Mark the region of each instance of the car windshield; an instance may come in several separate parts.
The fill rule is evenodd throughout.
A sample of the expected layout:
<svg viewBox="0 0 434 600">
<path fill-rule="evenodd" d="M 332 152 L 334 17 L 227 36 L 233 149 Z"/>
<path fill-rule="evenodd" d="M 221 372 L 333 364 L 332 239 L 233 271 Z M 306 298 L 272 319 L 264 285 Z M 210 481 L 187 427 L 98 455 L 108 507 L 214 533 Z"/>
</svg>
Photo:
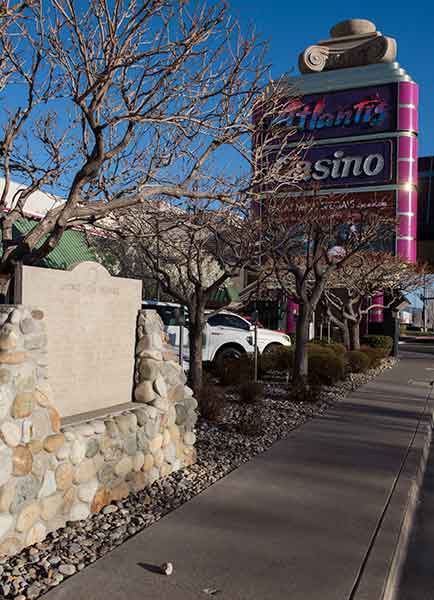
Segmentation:
<svg viewBox="0 0 434 600">
<path fill-rule="evenodd" d="M 208 322 L 211 327 L 216 327 L 218 326 L 223 327 L 227 327 L 245 330 L 249 331 L 250 327 L 248 322 L 241 318 L 235 315 L 220 313 L 208 318 Z"/>
</svg>

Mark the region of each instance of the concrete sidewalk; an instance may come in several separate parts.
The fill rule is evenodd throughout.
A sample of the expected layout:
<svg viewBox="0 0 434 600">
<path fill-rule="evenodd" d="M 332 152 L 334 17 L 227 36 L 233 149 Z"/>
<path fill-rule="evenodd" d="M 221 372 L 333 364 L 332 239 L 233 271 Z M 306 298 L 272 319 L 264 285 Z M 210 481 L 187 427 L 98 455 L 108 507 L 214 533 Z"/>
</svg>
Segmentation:
<svg viewBox="0 0 434 600">
<path fill-rule="evenodd" d="M 314 419 L 180 508 L 45 596 L 46 600 L 191 600 L 210 597 L 234 600 L 380 600 L 398 538 L 410 486 L 415 476 L 424 435 L 420 433 L 406 462 L 385 518 L 374 544 L 372 539 L 384 506 L 400 469 L 427 397 L 427 389 L 407 384 L 408 378 L 430 380 L 433 358 L 405 352 L 399 364 L 353 394 L 322 417 Z M 153 572 L 152 566 L 171 560 L 174 565 L 174 574 L 169 578 Z M 366 561 L 370 543 L 373 550 Z"/>
</svg>

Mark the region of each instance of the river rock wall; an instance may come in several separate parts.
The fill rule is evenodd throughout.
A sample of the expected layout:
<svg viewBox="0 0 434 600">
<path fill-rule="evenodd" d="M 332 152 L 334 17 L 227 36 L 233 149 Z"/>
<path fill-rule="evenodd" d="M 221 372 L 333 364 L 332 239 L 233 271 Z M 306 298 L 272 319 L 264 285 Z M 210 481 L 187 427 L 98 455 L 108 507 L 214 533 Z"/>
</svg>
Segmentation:
<svg viewBox="0 0 434 600">
<path fill-rule="evenodd" d="M 161 321 L 155 311 L 143 312 L 138 318 L 134 396 L 137 406 L 121 412 L 115 410 L 98 418 L 82 420 L 73 425 L 63 427 L 49 383 L 49 363 L 47 353 L 47 339 L 43 312 L 20 306 L 0 306 L 0 555 L 15 554 L 24 547 L 42 541 L 49 532 L 61 528 L 69 521 L 86 519 L 113 501 L 119 500 L 148 486 L 158 479 L 193 463 L 196 458 L 194 430 L 197 404 L 191 391 L 185 385 L 185 377 L 166 341 Z M 120 404 L 128 402 L 131 398 L 119 398 Z"/>
</svg>

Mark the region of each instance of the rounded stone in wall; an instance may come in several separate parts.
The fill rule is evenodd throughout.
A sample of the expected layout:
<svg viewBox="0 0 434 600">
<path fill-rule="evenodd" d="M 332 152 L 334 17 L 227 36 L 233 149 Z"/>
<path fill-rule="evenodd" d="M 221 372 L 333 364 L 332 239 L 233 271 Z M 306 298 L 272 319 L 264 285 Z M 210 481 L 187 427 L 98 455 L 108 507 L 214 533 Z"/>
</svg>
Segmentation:
<svg viewBox="0 0 434 600">
<path fill-rule="evenodd" d="M 32 471 L 33 459 L 32 455 L 28 447 L 20 445 L 13 449 L 12 459 L 13 465 L 13 474 L 17 476 L 21 476 L 29 474 Z"/>
<path fill-rule="evenodd" d="M 136 454 L 137 450 L 137 441 L 136 434 L 130 434 L 126 437 L 125 442 L 125 450 L 129 456 L 133 456 Z"/>
<path fill-rule="evenodd" d="M 12 503 L 15 498 L 15 494 L 17 479 L 11 477 L 0 489 L 0 513 L 9 512 Z"/>
<path fill-rule="evenodd" d="M 20 426 L 16 423 L 12 422 L 4 422 L 0 428 L 1 435 L 5 443 L 10 447 L 16 447 L 20 443 L 21 437 L 21 430 Z"/>
<path fill-rule="evenodd" d="M 142 381 L 146 380 L 151 381 L 155 380 L 158 375 L 161 362 L 151 359 L 147 358 L 143 358 L 140 362 L 139 367 L 140 380 Z"/>
<path fill-rule="evenodd" d="M 126 482 L 122 482 L 114 486 L 110 491 L 111 501 L 120 501 L 124 499 L 128 496 L 130 492 L 130 488 Z"/>
<path fill-rule="evenodd" d="M 74 471 L 72 465 L 68 463 L 63 463 L 56 468 L 55 475 L 57 488 L 60 490 L 67 490 L 72 486 L 73 480 Z"/>
<path fill-rule="evenodd" d="M 115 466 L 114 471 L 116 475 L 120 477 L 125 476 L 125 475 L 133 470 L 133 464 L 132 459 L 128 456 L 124 456 Z"/>
<path fill-rule="evenodd" d="M 61 428 L 61 418 L 59 413 L 56 408 L 52 407 L 51 406 L 48 410 L 52 429 L 54 433 L 59 433 Z"/>
<path fill-rule="evenodd" d="M 86 451 L 86 443 L 82 438 L 76 439 L 73 443 L 71 451 L 71 460 L 74 465 L 77 465 L 82 462 L 85 457 Z"/>
<path fill-rule="evenodd" d="M 168 464 L 169 463 L 164 463 L 161 467 L 161 468 L 160 472 L 162 477 L 166 477 L 167 476 L 171 473 L 173 469 L 172 465 Z"/>
<path fill-rule="evenodd" d="M 96 476 L 96 471 L 95 466 L 92 459 L 85 459 L 80 465 L 76 467 L 74 475 L 74 481 L 77 483 L 84 483 L 92 479 Z"/>
<path fill-rule="evenodd" d="M 155 393 L 153 387 L 152 382 L 148 381 L 144 381 L 136 386 L 134 393 L 135 400 L 140 403 L 148 403 L 152 402 L 155 398 Z"/>
<path fill-rule="evenodd" d="M 149 471 L 153 468 L 154 464 L 154 459 L 153 455 L 148 453 L 144 457 L 144 462 L 143 467 L 142 467 L 145 472 Z"/>
<path fill-rule="evenodd" d="M 128 435 L 130 432 L 130 426 L 128 418 L 126 415 L 119 415 L 115 417 L 115 421 L 118 428 L 122 435 Z"/>
<path fill-rule="evenodd" d="M 161 434 L 157 434 L 150 442 L 149 446 L 152 453 L 154 453 L 156 450 L 161 449 L 163 442 L 163 437 Z"/>
<path fill-rule="evenodd" d="M 157 393 L 160 397 L 166 397 L 168 391 L 166 383 L 164 379 L 161 375 L 158 375 L 158 376 L 154 382 L 154 388 Z"/>
<path fill-rule="evenodd" d="M 183 439 L 185 444 L 189 446 L 194 446 L 194 445 L 196 441 L 196 436 L 194 432 L 186 432 Z"/>
<path fill-rule="evenodd" d="M 145 435 L 150 439 L 154 438 L 159 432 L 160 430 L 160 426 L 158 421 L 149 421 L 145 426 L 144 431 Z"/>
<path fill-rule="evenodd" d="M 158 449 L 153 452 L 154 460 L 154 465 L 157 467 L 161 467 L 164 461 L 164 453 L 162 449 Z"/>
<path fill-rule="evenodd" d="M 19 513 L 25 504 L 36 499 L 40 485 L 36 478 L 32 475 L 27 475 L 29 476 L 17 478 L 15 481 L 11 480 L 12 485 L 11 487 L 14 491 L 14 495 L 9 508 L 10 512 L 13 514 Z"/>
<path fill-rule="evenodd" d="M 182 425 L 184 424 L 187 417 L 188 412 L 186 408 L 181 404 L 176 404 L 175 408 L 176 410 L 176 424 L 178 425 Z"/>
<path fill-rule="evenodd" d="M 182 402 L 184 398 L 185 390 L 185 385 L 184 387 L 183 383 L 172 388 L 168 396 L 169 400 L 173 403 Z"/>
<path fill-rule="evenodd" d="M 99 444 L 97 438 L 93 437 L 87 441 L 86 453 L 86 457 L 88 458 L 92 458 L 98 453 L 99 449 Z"/>
<path fill-rule="evenodd" d="M 31 528 L 26 537 L 26 545 L 33 545 L 42 542 L 46 536 L 47 530 L 45 526 L 41 523 L 37 523 Z"/>
<path fill-rule="evenodd" d="M 62 461 L 66 460 L 70 457 L 71 449 L 69 445 L 65 444 L 57 451 L 56 455 L 57 459 Z"/>
<path fill-rule="evenodd" d="M 9 414 L 11 410 L 13 399 L 12 391 L 10 387 L 6 385 L 2 385 L 0 388 L 0 420 L 3 421 Z"/>
<path fill-rule="evenodd" d="M 99 513 L 103 507 L 109 504 L 110 500 L 110 493 L 108 489 L 104 487 L 100 487 L 97 491 L 92 502 L 91 507 L 91 513 Z"/>
<path fill-rule="evenodd" d="M 142 452 L 138 452 L 133 458 L 133 467 L 134 471 L 140 471 L 142 468 L 144 464 L 145 456 Z"/>
<path fill-rule="evenodd" d="M 17 394 L 13 403 L 11 413 L 14 418 L 24 418 L 29 416 L 32 414 L 34 403 L 34 394 L 31 392 L 22 392 Z"/>
<path fill-rule="evenodd" d="M 45 472 L 43 483 L 38 495 L 39 498 L 43 498 L 49 496 L 55 492 L 57 488 L 57 483 L 54 471 L 49 470 Z"/>
<path fill-rule="evenodd" d="M 71 487 L 66 491 L 63 495 L 62 513 L 65 515 L 69 515 L 76 498 L 76 492 L 75 488 Z"/>
<path fill-rule="evenodd" d="M 35 331 L 35 323 L 32 318 L 26 317 L 27 318 L 23 318 L 20 322 L 20 329 L 23 334 L 27 334 L 32 333 Z"/>
<path fill-rule="evenodd" d="M 96 434 L 101 434 L 105 433 L 106 429 L 106 427 L 103 421 L 94 421 L 93 423 L 94 429 Z"/>
<path fill-rule="evenodd" d="M 7 369 L 6 368 L 2 368 L 1 370 L 0 368 L 0 384 L 3 385 L 10 383 L 12 378 L 11 372 Z"/>
<path fill-rule="evenodd" d="M 140 451 L 141 450 L 147 451 L 149 448 L 149 441 L 145 431 L 143 429 L 139 429 L 136 435 L 137 447 Z"/>
<path fill-rule="evenodd" d="M 41 516 L 43 520 L 47 521 L 51 521 L 61 511 L 63 504 L 63 498 L 62 494 L 58 493 L 45 498 L 41 502 Z"/>
<path fill-rule="evenodd" d="M 17 331 L 14 325 L 10 323 L 6 323 L 0 330 L 0 350 L 4 351 L 13 350 L 17 347 L 18 337 Z"/>
<path fill-rule="evenodd" d="M 88 503 L 91 503 L 95 495 L 98 488 L 98 481 L 95 479 L 80 485 L 77 490 L 77 496 L 80 501 Z"/>
<path fill-rule="evenodd" d="M 176 459 L 176 448 L 175 444 L 172 443 L 170 444 L 164 448 L 164 458 L 166 462 L 173 464 Z"/>
<path fill-rule="evenodd" d="M 169 406 L 169 401 L 167 398 L 161 397 L 157 397 L 153 402 L 153 406 L 159 410 L 164 413 L 167 413 Z"/>
<path fill-rule="evenodd" d="M 174 424 L 169 427 L 170 436 L 172 441 L 177 442 L 180 438 L 180 432 L 179 427 L 175 424 Z"/>
<path fill-rule="evenodd" d="M 108 464 L 106 464 L 102 466 L 102 467 L 98 472 L 98 478 L 101 483 L 105 485 L 111 484 L 115 481 L 116 477 L 113 466 Z"/>
<path fill-rule="evenodd" d="M 12 527 L 14 521 L 12 516 L 8 514 L 0 514 L 0 540 L 5 536 L 6 536 L 9 531 Z"/>
<path fill-rule="evenodd" d="M 28 356 L 26 352 L 16 351 L 17 352 L 0 351 L 0 364 L 16 365 L 21 364 L 26 360 Z"/>
<path fill-rule="evenodd" d="M 31 452 L 32 452 L 33 456 L 43 451 L 43 445 L 42 440 L 36 439 L 34 439 L 30 441 L 28 445 Z"/>
<path fill-rule="evenodd" d="M 0 543 L 0 555 L 4 555 L 8 556 L 18 554 L 23 546 L 22 542 L 18 538 L 14 537 L 9 537 Z M 0 530 L 0 540 L 1 538 L 1 532 Z M 0 518 L 1 520 L 1 515 Z M 0 528 L 1 530 L 1 525 Z"/>
<path fill-rule="evenodd" d="M 33 438 L 38 440 L 42 440 L 52 433 L 52 431 L 50 419 L 46 409 L 37 408 L 33 413 L 32 418 L 32 424 Z"/>
<path fill-rule="evenodd" d="M 109 437 L 114 438 L 119 436 L 119 431 L 115 422 L 113 419 L 108 419 L 104 422 L 105 424 L 106 431 Z"/>
<path fill-rule="evenodd" d="M 48 452 L 54 454 L 63 446 L 65 442 L 65 438 L 63 434 L 59 433 L 48 436 L 44 439 L 44 449 Z"/>
<path fill-rule="evenodd" d="M 87 504 L 80 502 L 73 504 L 69 516 L 69 520 L 73 521 L 84 520 L 88 518 L 90 514 L 90 508 Z"/>
<path fill-rule="evenodd" d="M 46 382 L 39 382 L 36 387 L 35 394 L 35 398 L 38 405 L 45 408 L 47 407 L 51 407 L 53 403 L 53 396 L 51 386 Z"/>
<path fill-rule="evenodd" d="M 16 524 L 16 529 L 20 532 L 24 532 L 30 530 L 32 526 L 36 523 L 40 516 L 40 508 L 38 503 L 34 502 L 23 509 L 18 516 Z"/>
</svg>

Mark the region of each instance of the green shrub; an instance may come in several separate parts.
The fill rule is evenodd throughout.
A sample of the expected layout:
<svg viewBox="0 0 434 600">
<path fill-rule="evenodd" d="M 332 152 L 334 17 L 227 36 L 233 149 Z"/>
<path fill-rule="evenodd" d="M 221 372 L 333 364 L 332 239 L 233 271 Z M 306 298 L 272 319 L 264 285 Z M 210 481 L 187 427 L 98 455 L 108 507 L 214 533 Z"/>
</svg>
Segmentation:
<svg viewBox="0 0 434 600">
<path fill-rule="evenodd" d="M 388 351 L 381 348 L 373 348 L 369 346 L 361 346 L 360 351 L 364 353 L 368 357 L 369 361 L 369 368 L 374 368 L 378 367 L 383 359 L 388 355 Z"/>
<path fill-rule="evenodd" d="M 350 351 L 346 353 L 345 358 L 351 373 L 361 373 L 365 372 L 369 369 L 370 365 L 370 358 L 364 352 L 360 351 Z"/>
<path fill-rule="evenodd" d="M 342 356 L 346 353 L 346 349 L 344 345 L 340 343 L 332 341 L 330 342 L 324 339 L 323 340 L 315 339 L 308 343 L 309 345 L 313 345 L 324 348 L 329 349 L 336 353 L 337 355 Z"/>
<path fill-rule="evenodd" d="M 213 422 L 217 422 L 221 421 L 226 400 L 224 390 L 218 386 L 204 383 L 199 400 L 199 411 L 203 418 Z"/>
<path fill-rule="evenodd" d="M 254 362 L 251 356 L 244 355 L 239 358 L 233 358 L 225 360 L 221 366 L 218 369 L 217 373 L 222 385 L 227 386 L 233 386 L 238 385 L 244 382 L 253 380 L 254 376 Z"/>
<path fill-rule="evenodd" d="M 393 338 L 389 336 L 379 335 L 368 335 L 361 339 L 362 344 L 369 346 L 373 348 L 378 348 L 387 351 L 387 354 L 390 354 L 393 346 Z"/>
<path fill-rule="evenodd" d="M 260 382 L 250 381 L 245 381 L 240 385 L 239 392 L 239 399 L 240 403 L 245 404 L 253 404 L 257 402 L 261 399 L 263 392 L 263 386 Z"/>
<path fill-rule="evenodd" d="M 331 385 L 344 378 L 345 372 L 345 365 L 343 357 L 338 355 L 330 349 L 323 347 L 315 349 L 315 345 L 311 345 L 308 350 L 308 375 L 309 383 L 313 385 Z"/>
<path fill-rule="evenodd" d="M 262 373 L 266 373 L 270 371 L 287 371 L 292 368 L 294 352 L 293 347 L 283 347 L 282 347 L 261 355 L 259 361 L 259 368 Z"/>
</svg>

